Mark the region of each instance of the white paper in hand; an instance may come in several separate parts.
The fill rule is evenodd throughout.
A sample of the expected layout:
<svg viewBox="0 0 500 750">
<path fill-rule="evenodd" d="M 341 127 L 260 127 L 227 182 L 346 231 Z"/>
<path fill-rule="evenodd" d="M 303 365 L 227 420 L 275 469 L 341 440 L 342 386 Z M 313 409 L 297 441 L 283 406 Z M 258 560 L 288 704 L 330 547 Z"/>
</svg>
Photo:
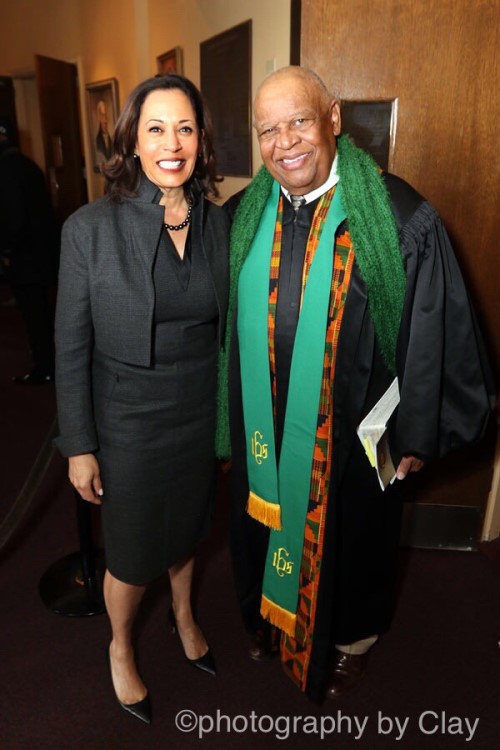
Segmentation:
<svg viewBox="0 0 500 750">
<path fill-rule="evenodd" d="M 359 425 L 357 432 L 372 467 L 376 469 L 380 485 L 383 490 L 394 481 L 396 473 L 391 457 L 387 437 L 387 425 L 389 420 L 400 400 L 398 382 L 396 377 L 387 390 Z"/>
</svg>

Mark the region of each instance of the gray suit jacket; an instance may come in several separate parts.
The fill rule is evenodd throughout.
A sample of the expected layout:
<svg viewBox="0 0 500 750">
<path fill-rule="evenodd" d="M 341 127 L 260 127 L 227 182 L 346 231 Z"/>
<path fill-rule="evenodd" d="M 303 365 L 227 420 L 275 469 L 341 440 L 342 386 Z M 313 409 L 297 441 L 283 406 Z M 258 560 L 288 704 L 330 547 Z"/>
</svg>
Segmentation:
<svg viewBox="0 0 500 750">
<path fill-rule="evenodd" d="M 152 342 L 154 305 L 153 264 L 163 227 L 164 208 L 158 204 L 161 194 L 154 184 L 143 177 L 137 196 L 115 203 L 105 197 L 82 207 L 67 220 L 63 228 L 61 259 L 55 329 L 56 353 L 56 381 L 60 435 L 54 442 L 64 456 L 97 451 L 98 443 L 93 414 L 91 367 L 94 347 L 113 359 L 130 364 L 147 367 L 152 364 Z M 228 289 L 228 220 L 223 210 L 209 201 L 201 193 L 196 197 L 191 228 L 193 242 L 200 244 L 207 259 L 219 309 L 219 341 L 223 341 Z"/>
</svg>

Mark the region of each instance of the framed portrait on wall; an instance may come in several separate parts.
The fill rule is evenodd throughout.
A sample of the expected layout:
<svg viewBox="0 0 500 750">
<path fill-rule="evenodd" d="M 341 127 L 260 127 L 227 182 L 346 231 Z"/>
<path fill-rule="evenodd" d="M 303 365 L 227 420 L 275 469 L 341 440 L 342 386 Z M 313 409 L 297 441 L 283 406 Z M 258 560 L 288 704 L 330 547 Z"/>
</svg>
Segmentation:
<svg viewBox="0 0 500 750">
<path fill-rule="evenodd" d="M 183 55 L 181 47 L 178 46 L 157 57 L 157 62 L 158 74 L 165 75 L 171 72 L 183 75 Z"/>
<path fill-rule="evenodd" d="M 99 173 L 103 164 L 112 157 L 112 138 L 119 110 L 118 87 L 118 79 L 112 78 L 86 84 L 88 117 L 92 151 L 93 168 L 95 172 Z"/>
<path fill-rule="evenodd" d="M 342 132 L 349 134 L 357 145 L 367 151 L 384 170 L 390 170 L 394 168 L 393 162 L 396 130 L 397 108 L 397 99 L 392 100 L 342 100 L 341 104 L 342 126 Z"/>
</svg>

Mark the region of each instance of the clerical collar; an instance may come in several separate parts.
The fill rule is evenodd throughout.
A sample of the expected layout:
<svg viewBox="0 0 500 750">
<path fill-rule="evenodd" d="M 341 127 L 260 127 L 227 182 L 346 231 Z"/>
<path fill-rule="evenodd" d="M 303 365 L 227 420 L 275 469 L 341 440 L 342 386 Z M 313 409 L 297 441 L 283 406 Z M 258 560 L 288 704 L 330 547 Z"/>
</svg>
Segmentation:
<svg viewBox="0 0 500 750">
<path fill-rule="evenodd" d="M 338 158 L 336 154 L 335 156 L 328 179 L 319 187 L 308 193 L 303 196 L 305 199 L 305 204 L 311 203 L 332 188 L 339 180 L 339 176 L 337 173 L 337 162 Z M 281 190 L 290 202 L 290 193 L 282 185 Z"/>
</svg>

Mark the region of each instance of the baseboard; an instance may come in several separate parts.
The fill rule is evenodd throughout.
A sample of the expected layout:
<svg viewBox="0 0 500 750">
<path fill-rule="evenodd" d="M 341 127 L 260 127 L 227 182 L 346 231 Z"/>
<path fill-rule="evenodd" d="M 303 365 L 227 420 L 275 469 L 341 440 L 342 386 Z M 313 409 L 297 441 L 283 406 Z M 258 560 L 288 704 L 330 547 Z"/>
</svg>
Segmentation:
<svg viewBox="0 0 500 750">
<path fill-rule="evenodd" d="M 429 549 L 441 549 L 471 551 L 477 551 L 480 534 L 480 527 L 482 511 L 481 507 L 469 506 L 441 505 L 405 502 L 404 506 L 400 542 L 401 546 Z"/>
</svg>

